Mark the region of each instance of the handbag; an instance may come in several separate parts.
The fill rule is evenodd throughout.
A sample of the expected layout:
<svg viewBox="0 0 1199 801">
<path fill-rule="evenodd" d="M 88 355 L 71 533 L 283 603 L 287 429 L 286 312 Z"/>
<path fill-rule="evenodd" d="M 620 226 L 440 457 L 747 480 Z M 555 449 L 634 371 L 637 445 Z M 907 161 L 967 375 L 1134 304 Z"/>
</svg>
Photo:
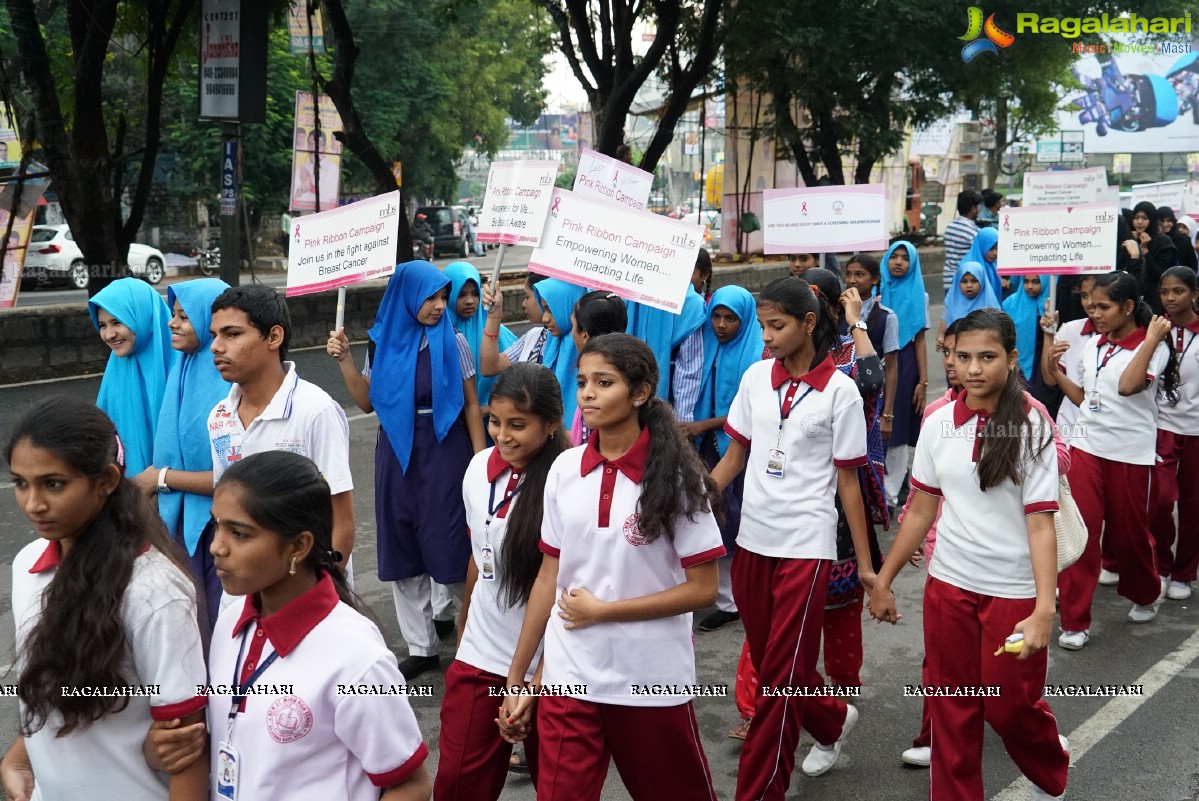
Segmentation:
<svg viewBox="0 0 1199 801">
<path fill-rule="evenodd" d="M 1085 523 L 1074 499 L 1066 475 L 1059 475 L 1059 486 L 1058 510 L 1054 517 L 1057 540 L 1058 573 L 1074 564 L 1081 556 L 1085 549 L 1088 538 L 1088 532 Z"/>
</svg>

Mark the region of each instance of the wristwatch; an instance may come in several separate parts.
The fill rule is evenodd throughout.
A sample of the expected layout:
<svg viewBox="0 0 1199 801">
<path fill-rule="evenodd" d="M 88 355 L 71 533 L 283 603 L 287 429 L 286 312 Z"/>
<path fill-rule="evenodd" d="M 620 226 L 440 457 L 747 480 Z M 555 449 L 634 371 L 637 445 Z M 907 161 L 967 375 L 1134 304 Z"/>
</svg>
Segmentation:
<svg viewBox="0 0 1199 801">
<path fill-rule="evenodd" d="M 169 468 L 164 467 L 160 469 L 158 476 L 157 489 L 158 494 L 170 494 L 173 490 L 166 483 L 166 476 Z"/>
<path fill-rule="evenodd" d="M 856 330 L 860 330 L 868 333 L 868 326 L 866 322 L 862 320 L 860 320 L 849 326 L 849 331 Z"/>
</svg>

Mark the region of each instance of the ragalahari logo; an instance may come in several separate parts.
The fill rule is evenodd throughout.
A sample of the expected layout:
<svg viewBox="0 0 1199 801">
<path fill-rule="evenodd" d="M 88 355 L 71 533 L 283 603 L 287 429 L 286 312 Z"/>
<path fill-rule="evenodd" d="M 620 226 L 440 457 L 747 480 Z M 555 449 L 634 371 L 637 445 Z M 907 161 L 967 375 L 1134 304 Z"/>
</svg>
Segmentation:
<svg viewBox="0 0 1199 801">
<path fill-rule="evenodd" d="M 968 29 L 965 35 L 958 38 L 968 43 L 962 48 L 961 55 L 965 63 L 971 62 L 974 58 L 983 53 L 988 52 L 998 55 L 998 48 L 1008 48 L 1014 41 L 1014 36 L 1000 29 L 994 21 L 994 13 L 987 17 L 984 24 L 982 8 L 970 6 L 967 10 L 968 20 Z M 979 36 L 985 34 L 985 39 Z"/>
</svg>

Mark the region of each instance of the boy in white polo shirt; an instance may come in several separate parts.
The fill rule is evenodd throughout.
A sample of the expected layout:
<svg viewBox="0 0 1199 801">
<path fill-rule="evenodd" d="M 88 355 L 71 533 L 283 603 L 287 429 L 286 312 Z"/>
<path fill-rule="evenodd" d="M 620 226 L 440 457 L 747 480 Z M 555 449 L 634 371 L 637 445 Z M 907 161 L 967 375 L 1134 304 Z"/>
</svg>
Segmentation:
<svg viewBox="0 0 1199 801">
<path fill-rule="evenodd" d="M 285 361 L 290 340 L 290 319 L 285 299 L 269 286 L 253 285 L 228 289 L 214 301 L 211 327 L 214 362 L 221 375 L 233 385 L 228 396 L 211 411 L 208 424 L 213 460 L 214 485 L 229 465 L 250 455 L 277 449 L 305 456 L 317 464 L 331 487 L 334 512 L 333 545 L 342 556 L 343 569 L 352 553 L 355 535 L 352 496 L 353 484 L 348 459 L 349 433 L 345 412 L 324 390 L 298 377 L 294 362 Z"/>
</svg>

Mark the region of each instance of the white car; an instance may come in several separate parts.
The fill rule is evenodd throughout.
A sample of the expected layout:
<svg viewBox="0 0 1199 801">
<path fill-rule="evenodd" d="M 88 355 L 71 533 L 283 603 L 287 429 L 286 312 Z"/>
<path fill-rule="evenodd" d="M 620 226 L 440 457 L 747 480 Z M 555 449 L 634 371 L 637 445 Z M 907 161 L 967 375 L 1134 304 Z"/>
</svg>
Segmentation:
<svg viewBox="0 0 1199 801">
<path fill-rule="evenodd" d="M 23 286 L 30 288 L 37 283 L 63 281 L 78 289 L 86 289 L 88 282 L 89 274 L 86 262 L 67 225 L 52 226 L 33 226 L 22 279 Z M 161 251 L 150 246 L 132 243 L 128 252 L 129 275 L 143 279 L 152 284 L 159 284 L 165 275 L 165 258 Z"/>
<path fill-rule="evenodd" d="M 682 221 L 694 225 L 701 225 L 705 227 L 705 245 L 712 250 L 719 251 L 721 243 L 721 211 L 709 207 L 701 212 L 691 212 L 681 217 Z"/>
</svg>

